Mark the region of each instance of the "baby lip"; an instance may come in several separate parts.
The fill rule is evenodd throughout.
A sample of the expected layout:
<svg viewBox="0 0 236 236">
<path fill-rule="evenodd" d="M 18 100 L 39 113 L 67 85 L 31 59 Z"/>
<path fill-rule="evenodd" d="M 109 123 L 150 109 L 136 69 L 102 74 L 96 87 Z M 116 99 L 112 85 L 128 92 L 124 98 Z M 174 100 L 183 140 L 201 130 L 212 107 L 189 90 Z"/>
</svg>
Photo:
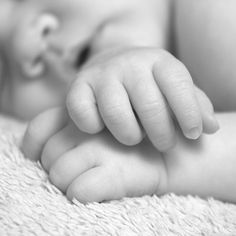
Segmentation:
<svg viewBox="0 0 236 236">
<path fill-rule="evenodd" d="M 44 63 L 40 60 L 41 61 L 36 61 L 32 63 L 33 62 L 27 62 L 23 63 L 22 68 L 24 72 L 28 76 L 32 78 L 36 78 L 42 75 L 45 71 L 45 67 Z"/>
</svg>

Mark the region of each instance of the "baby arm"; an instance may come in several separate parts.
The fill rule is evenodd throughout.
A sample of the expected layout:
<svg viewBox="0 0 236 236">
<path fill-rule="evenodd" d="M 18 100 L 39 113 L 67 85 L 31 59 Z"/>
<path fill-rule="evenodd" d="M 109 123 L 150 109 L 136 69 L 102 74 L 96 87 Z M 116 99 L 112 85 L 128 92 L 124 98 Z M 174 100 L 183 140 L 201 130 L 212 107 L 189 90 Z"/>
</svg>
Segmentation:
<svg viewBox="0 0 236 236">
<path fill-rule="evenodd" d="M 164 160 L 166 164 L 168 175 L 168 180 L 169 182 L 167 192 L 172 192 L 183 195 L 189 194 L 196 195 L 203 197 L 214 197 L 221 200 L 229 202 L 236 202 L 236 132 L 236 113 L 218 113 L 216 115 L 221 127 L 221 128 L 218 132 L 211 136 L 203 135 L 197 142 L 184 139 L 181 135 L 175 148 L 165 154 Z"/>
<path fill-rule="evenodd" d="M 126 1 L 119 4 L 124 7 L 117 11 L 116 17 L 110 17 L 105 23 L 99 32 L 95 39 L 93 47 L 97 52 L 102 52 L 107 49 L 115 48 L 130 47 L 156 47 L 164 49 L 168 48 L 169 29 L 169 25 L 170 1 L 162 0 L 149 0 L 145 1 L 139 0 L 134 0 L 130 1 Z"/>
<path fill-rule="evenodd" d="M 96 201 L 101 202 L 107 200 L 114 200 L 126 197 L 142 196 L 146 194 L 150 195 L 155 194 L 158 188 L 163 189 L 162 183 L 165 183 L 165 169 L 161 154 L 151 145 L 147 141 L 135 147 L 128 147 L 120 144 L 115 139 L 111 137 L 110 133 L 105 131 L 96 135 L 88 135 L 79 131 L 72 122 L 66 115 L 65 110 L 60 108 L 56 108 L 41 114 L 31 122 L 24 137 L 23 150 L 26 156 L 32 160 L 40 160 L 44 168 L 49 174 L 49 178 L 53 184 L 59 188 L 62 192 L 66 193 L 67 197 L 71 200 L 75 198 L 84 203 Z"/>
</svg>

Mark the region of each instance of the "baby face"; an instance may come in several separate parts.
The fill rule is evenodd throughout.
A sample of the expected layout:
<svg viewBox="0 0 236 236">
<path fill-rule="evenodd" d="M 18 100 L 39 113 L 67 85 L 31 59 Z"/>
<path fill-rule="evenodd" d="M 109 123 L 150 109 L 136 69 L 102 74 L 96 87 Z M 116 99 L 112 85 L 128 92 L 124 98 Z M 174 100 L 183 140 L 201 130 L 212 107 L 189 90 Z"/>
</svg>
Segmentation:
<svg viewBox="0 0 236 236">
<path fill-rule="evenodd" d="M 22 118 L 30 118 L 45 109 L 63 103 L 68 86 L 75 77 L 75 73 L 84 58 L 87 47 L 91 45 L 99 29 L 105 20 L 109 18 L 117 9 L 121 5 L 119 1 L 91 0 L 21 0 L 0 0 L 0 51 L 3 68 L 4 86 L 1 91 L 2 109 Z"/>
</svg>

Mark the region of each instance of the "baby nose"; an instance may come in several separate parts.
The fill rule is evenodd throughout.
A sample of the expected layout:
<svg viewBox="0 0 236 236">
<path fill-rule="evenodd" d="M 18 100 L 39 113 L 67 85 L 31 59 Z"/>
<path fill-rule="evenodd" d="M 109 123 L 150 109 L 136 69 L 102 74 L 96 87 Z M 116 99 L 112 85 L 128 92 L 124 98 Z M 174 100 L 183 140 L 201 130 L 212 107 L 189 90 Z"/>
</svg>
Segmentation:
<svg viewBox="0 0 236 236">
<path fill-rule="evenodd" d="M 28 55 L 22 65 L 23 73 L 28 77 L 33 78 L 38 77 L 43 74 L 46 68 L 45 62 L 43 58 L 43 55 L 49 47 L 49 40 L 48 40 L 53 33 L 54 32 L 58 29 L 59 25 L 59 23 L 56 17 L 50 14 L 44 14 L 40 16 L 39 16 L 37 20 L 31 25 L 30 26 L 28 38 L 27 42 L 31 42 L 27 45 L 28 51 Z"/>
</svg>

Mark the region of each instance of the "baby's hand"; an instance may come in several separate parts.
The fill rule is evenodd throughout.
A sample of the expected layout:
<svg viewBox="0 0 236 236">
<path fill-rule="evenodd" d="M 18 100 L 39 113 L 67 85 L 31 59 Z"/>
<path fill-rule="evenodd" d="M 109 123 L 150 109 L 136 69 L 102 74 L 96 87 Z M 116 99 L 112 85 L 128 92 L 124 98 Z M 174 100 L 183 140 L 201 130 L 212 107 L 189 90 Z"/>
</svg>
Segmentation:
<svg viewBox="0 0 236 236">
<path fill-rule="evenodd" d="M 172 147 L 175 143 L 175 119 L 176 119 L 185 136 L 190 139 L 198 139 L 202 132 L 213 133 L 218 129 L 218 124 L 214 116 L 213 106 L 207 96 L 199 89 L 194 85 L 190 74 L 184 65 L 168 52 L 160 49 L 146 49 L 139 49 L 125 50 L 108 54 L 103 54 L 90 61 L 79 74 L 77 79 L 72 86 L 68 96 L 67 105 L 70 116 L 79 128 L 81 130 L 87 133 L 94 134 L 99 132 L 106 126 L 118 141 L 127 145 L 134 145 L 140 142 L 143 138 L 142 126 L 150 140 L 158 150 L 165 151 Z"/>
<path fill-rule="evenodd" d="M 71 120 L 67 118 L 65 110 L 56 108 L 45 112 L 41 114 L 31 122 L 24 137 L 23 146 L 23 150 L 26 156 L 32 160 L 40 160 L 44 168 L 49 174 L 49 178 L 53 184 L 66 194 L 70 200 L 74 198 L 84 203 L 91 202 L 100 202 L 108 200 L 120 199 L 124 197 L 137 197 L 149 194 L 162 194 L 166 192 L 167 177 L 165 165 L 161 153 L 156 150 L 149 142 L 143 142 L 139 145 L 134 147 L 128 147 L 120 144 L 115 139 L 111 137 L 110 133 L 105 131 L 96 135 L 90 135 L 83 133 L 77 129 Z"/>
</svg>

